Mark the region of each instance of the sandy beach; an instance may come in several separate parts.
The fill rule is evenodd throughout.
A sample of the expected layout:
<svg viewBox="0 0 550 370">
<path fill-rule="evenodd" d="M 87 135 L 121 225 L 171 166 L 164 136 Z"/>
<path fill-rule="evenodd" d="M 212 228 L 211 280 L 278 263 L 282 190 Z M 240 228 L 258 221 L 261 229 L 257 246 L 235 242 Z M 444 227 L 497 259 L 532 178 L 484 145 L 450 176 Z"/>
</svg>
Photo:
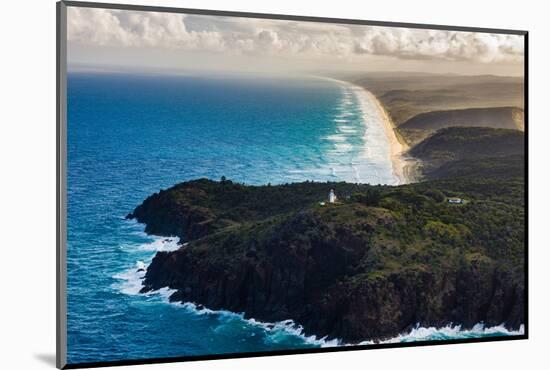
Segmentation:
<svg viewBox="0 0 550 370">
<path fill-rule="evenodd" d="M 417 181 L 416 171 L 418 160 L 405 156 L 405 153 L 409 150 L 409 146 L 396 134 L 395 126 L 384 107 L 374 94 L 364 88 L 358 87 L 363 89 L 366 93 L 370 95 L 375 102 L 380 112 L 382 119 L 387 139 L 390 146 L 390 154 L 394 173 L 399 180 L 399 185 L 407 184 Z"/>
<path fill-rule="evenodd" d="M 405 143 L 400 142 L 395 132 L 395 127 L 386 111 L 378 99 L 371 92 L 366 89 L 364 89 L 376 103 L 378 109 L 382 118 L 384 129 L 390 148 L 390 155 L 394 174 L 398 177 L 400 185 L 412 182 L 406 177 L 407 171 L 405 171 L 406 163 L 405 159 L 403 155 L 408 148 Z"/>
<path fill-rule="evenodd" d="M 418 160 L 405 155 L 409 149 L 409 147 L 396 133 L 394 124 L 386 110 L 376 96 L 367 89 L 361 86 L 346 82 L 355 88 L 360 89 L 368 95 L 376 105 L 382 119 L 383 128 L 390 148 L 390 157 L 392 164 L 393 173 L 398 179 L 398 185 L 408 184 L 418 180 L 417 172 Z"/>
<path fill-rule="evenodd" d="M 405 155 L 410 148 L 396 133 L 394 124 L 382 104 L 375 95 L 365 88 L 347 81 L 340 80 L 328 77 L 309 76 L 313 78 L 318 78 L 349 86 L 353 89 L 359 90 L 370 98 L 375 104 L 381 118 L 383 129 L 388 142 L 393 173 L 397 179 L 397 185 L 402 185 L 418 181 L 417 171 L 418 165 L 418 160 Z"/>
</svg>

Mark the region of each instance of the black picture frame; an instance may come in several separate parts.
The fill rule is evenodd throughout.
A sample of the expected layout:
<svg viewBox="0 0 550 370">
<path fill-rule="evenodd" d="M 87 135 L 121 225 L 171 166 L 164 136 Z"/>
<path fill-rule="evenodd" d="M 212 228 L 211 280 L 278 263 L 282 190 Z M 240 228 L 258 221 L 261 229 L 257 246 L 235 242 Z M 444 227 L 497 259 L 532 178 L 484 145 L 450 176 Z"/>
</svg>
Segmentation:
<svg viewBox="0 0 550 370">
<path fill-rule="evenodd" d="M 56 173 L 57 177 L 56 196 L 56 233 L 57 237 L 56 258 L 56 366 L 61 369 L 93 368 L 98 367 L 165 363 L 287 355 L 368 350 L 388 348 L 418 347 L 426 346 L 522 340 L 529 339 L 529 309 L 528 230 L 528 210 L 529 168 L 528 164 L 529 148 L 529 126 L 528 113 L 529 73 L 528 31 L 524 30 L 503 29 L 395 22 L 274 14 L 226 11 L 138 5 L 72 1 L 59 1 L 56 5 L 57 48 L 56 77 L 56 126 L 57 132 L 56 155 Z M 201 15 L 314 22 L 424 29 L 519 35 L 524 37 L 524 124 L 525 213 L 525 222 L 524 226 L 525 236 L 524 257 L 525 288 L 524 309 L 525 317 L 523 334 L 504 337 L 494 337 L 442 340 L 431 340 L 402 343 L 387 343 L 321 348 L 277 350 L 270 351 L 171 357 L 78 363 L 67 363 L 67 328 L 66 311 L 67 305 L 66 272 L 66 206 L 67 202 L 66 183 L 66 165 L 67 161 L 66 144 L 66 115 L 67 101 L 66 88 L 67 66 L 67 25 L 66 12 L 68 7 L 77 7 L 156 12 L 179 13 Z"/>
</svg>

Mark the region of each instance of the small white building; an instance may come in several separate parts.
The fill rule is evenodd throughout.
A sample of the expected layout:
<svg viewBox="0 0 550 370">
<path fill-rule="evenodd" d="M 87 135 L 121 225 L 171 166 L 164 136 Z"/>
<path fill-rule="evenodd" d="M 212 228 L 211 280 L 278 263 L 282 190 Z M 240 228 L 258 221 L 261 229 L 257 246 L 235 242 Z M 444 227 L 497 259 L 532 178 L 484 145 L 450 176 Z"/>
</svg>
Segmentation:
<svg viewBox="0 0 550 370">
<path fill-rule="evenodd" d="M 454 197 L 452 198 L 448 198 L 448 203 L 453 204 L 463 204 L 464 202 L 462 198 Z"/>
<path fill-rule="evenodd" d="M 335 194 L 333 189 L 331 189 L 329 193 L 329 203 L 335 203 L 337 199 L 336 195 Z"/>
</svg>

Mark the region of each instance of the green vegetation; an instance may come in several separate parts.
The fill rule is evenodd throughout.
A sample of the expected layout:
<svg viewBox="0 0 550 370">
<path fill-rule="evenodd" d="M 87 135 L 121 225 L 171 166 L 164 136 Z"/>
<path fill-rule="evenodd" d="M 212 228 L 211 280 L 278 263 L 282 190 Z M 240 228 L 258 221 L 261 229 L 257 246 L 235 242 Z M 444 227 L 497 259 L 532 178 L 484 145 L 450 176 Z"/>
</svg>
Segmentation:
<svg viewBox="0 0 550 370">
<path fill-rule="evenodd" d="M 410 150 L 410 154 L 423 161 L 422 170 L 424 176 L 428 179 L 436 179 L 456 177 L 483 178 L 489 176 L 496 176 L 500 178 L 523 178 L 524 169 L 524 133 L 517 130 L 499 129 L 476 127 L 453 127 L 439 130 L 434 134 L 421 142 Z"/>
<path fill-rule="evenodd" d="M 228 260 L 230 255 L 239 257 L 253 246 L 266 245 L 280 227 L 300 214 L 318 222 L 317 227 L 308 228 L 304 234 L 292 235 L 296 243 L 300 238 L 315 239 L 324 232 L 334 235 L 344 233 L 350 238 L 359 238 L 366 252 L 359 264 L 365 272 L 379 276 L 404 269 L 444 269 L 450 264 L 457 264 L 468 255 L 478 255 L 514 269 L 523 265 L 524 231 L 523 183 L 521 177 L 510 177 L 507 182 L 497 178 L 474 179 L 466 177 L 449 181 L 442 180 L 397 187 L 361 185 L 342 183 L 300 183 L 276 186 L 247 186 L 226 180 L 222 183 L 206 180 L 199 180 L 181 184 L 157 195 L 156 203 L 164 207 L 188 205 L 191 213 L 196 212 L 209 218 L 199 222 L 215 225 L 214 230 L 220 230 L 193 241 L 192 248 L 202 251 L 218 261 Z M 339 203 L 320 206 L 319 201 L 324 200 L 331 188 L 341 197 Z M 462 207 L 454 207 L 445 202 L 446 197 L 459 197 L 469 200 Z M 151 220 L 139 219 L 149 225 Z M 189 239 L 184 231 L 180 236 Z M 134 214 L 140 215 L 139 208 Z M 262 250 L 255 248 L 257 254 Z"/>
<path fill-rule="evenodd" d="M 401 129 L 406 128 L 430 130 L 434 131 L 442 128 L 459 126 L 462 127 L 485 127 L 511 129 L 519 129 L 523 127 L 523 122 L 516 122 L 515 118 L 519 116 L 523 116 L 523 110 L 518 108 L 510 107 L 497 107 L 493 108 L 475 108 L 455 110 L 434 111 L 417 115 L 404 122 L 400 127 Z"/>
<path fill-rule="evenodd" d="M 455 321 L 469 327 L 481 321 L 491 325 L 505 324 L 513 329 L 523 322 L 524 262 L 525 227 L 523 178 L 511 175 L 505 180 L 495 177 L 441 179 L 396 187 L 361 185 L 341 183 L 300 183 L 271 186 L 248 186 L 228 181 L 197 180 L 181 184 L 148 198 L 131 216 L 146 224 L 149 232 L 162 235 L 178 235 L 189 243 L 176 252 L 159 252 L 148 269 L 143 291 L 169 286 L 178 291 L 170 299 L 200 303 L 210 308 L 244 312 L 247 317 L 270 321 L 292 318 L 304 326 L 307 333 L 344 339 L 351 342 L 393 336 L 417 324 L 443 326 Z M 321 205 L 331 188 L 339 197 L 338 203 Z M 460 206 L 447 204 L 447 197 L 460 197 L 468 201 Z"/>
<path fill-rule="evenodd" d="M 399 126 L 399 131 L 409 144 L 416 144 L 435 132 L 440 129 L 450 127 L 485 127 L 510 129 L 523 131 L 524 125 L 524 115 L 522 109 L 511 107 L 497 107 L 493 108 L 476 108 L 455 110 L 435 111 L 419 114 L 409 119 Z"/>
<path fill-rule="evenodd" d="M 524 322 L 525 204 L 524 135 L 521 129 L 522 109 L 485 107 L 522 106 L 523 83 L 521 79 L 490 76 L 469 77 L 449 75 L 407 74 L 377 74 L 358 81 L 380 98 L 399 127 L 396 132 L 414 147 L 408 153 L 421 160 L 420 172 L 424 181 L 396 187 L 361 184 L 308 182 L 278 185 L 246 186 L 222 177 L 220 182 L 203 179 L 182 183 L 149 197 L 128 216 L 146 224 L 146 232 L 159 235 L 176 235 L 188 243 L 175 252 L 158 252 L 147 271 L 142 292 L 167 286 L 176 290 L 170 300 L 199 303 L 213 309 L 226 309 L 265 321 L 276 321 L 291 318 L 303 326 L 308 334 L 354 342 L 392 337 L 419 324 L 426 326 L 442 326 L 459 323 L 466 329 L 480 322 L 517 329 Z M 327 203 L 330 189 L 335 191 L 339 202 Z M 449 204 L 448 198 L 462 198 L 461 204 Z"/>
<path fill-rule="evenodd" d="M 353 76 L 348 78 L 372 92 L 382 101 L 396 125 L 399 126 L 409 119 L 418 114 L 428 112 L 455 109 L 498 107 L 514 107 L 523 108 L 523 101 L 524 87 L 522 78 L 493 76 L 465 76 L 445 74 L 420 74 L 408 73 L 395 74 L 374 73 L 366 76 Z"/>
<path fill-rule="evenodd" d="M 500 128 L 516 128 L 523 131 L 523 103 L 524 90 L 523 79 L 518 77 L 484 76 L 464 76 L 448 74 L 406 73 L 389 74 L 375 73 L 364 76 L 347 76 L 347 79 L 373 92 L 382 103 L 396 126 L 398 134 L 410 145 L 414 145 L 427 137 L 440 128 L 456 126 L 474 126 Z"/>
<path fill-rule="evenodd" d="M 498 178 L 464 178 L 426 182 L 397 187 L 361 185 L 342 183 L 299 183 L 276 186 L 247 186 L 229 181 L 217 182 L 204 179 L 180 184 L 151 198 L 134 211 L 135 218 L 150 225 L 173 223 L 176 211 L 171 208 L 186 209 L 189 213 L 182 222 L 197 220 L 197 224 L 208 224 L 213 227 L 204 235 L 199 235 L 191 246 L 209 251 L 209 255 L 224 259 L 238 248 L 244 254 L 252 245 L 265 244 L 274 234 L 276 228 L 300 214 L 307 214 L 309 218 L 320 221 L 319 229 L 311 228 L 305 236 L 311 238 L 325 228 L 335 235 L 341 230 L 351 237 L 359 237 L 366 251 L 363 264 L 369 273 L 383 273 L 413 266 L 439 269 L 450 263 L 456 263 L 467 255 L 476 253 L 513 268 L 522 265 L 524 241 L 523 178 L 510 176 L 505 182 Z M 325 200 L 330 189 L 335 189 L 341 200 L 335 204 L 319 205 L 319 201 Z M 462 207 L 452 207 L 445 201 L 446 197 L 459 197 L 469 200 Z M 187 230 L 181 230 L 180 237 L 190 240 Z M 159 222 L 152 222 L 150 215 L 154 213 Z M 149 207 L 151 212 L 142 212 L 142 207 Z M 154 233 L 165 234 L 162 230 L 149 230 Z"/>
</svg>

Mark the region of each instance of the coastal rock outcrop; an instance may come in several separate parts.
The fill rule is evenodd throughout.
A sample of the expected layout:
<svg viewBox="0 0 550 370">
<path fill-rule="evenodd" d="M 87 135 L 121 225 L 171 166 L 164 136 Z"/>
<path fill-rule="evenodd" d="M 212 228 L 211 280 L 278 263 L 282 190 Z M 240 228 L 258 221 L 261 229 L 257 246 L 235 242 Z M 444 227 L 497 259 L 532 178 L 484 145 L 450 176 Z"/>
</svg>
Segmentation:
<svg viewBox="0 0 550 370">
<path fill-rule="evenodd" d="M 168 287 L 177 291 L 169 298 L 175 302 L 193 302 L 209 308 L 243 312 L 245 317 L 265 321 L 293 320 L 304 327 L 306 334 L 340 339 L 348 343 L 385 339 L 409 330 L 416 325 L 441 327 L 450 324 L 461 324 L 466 329 L 480 322 L 516 329 L 524 322 L 523 240 L 522 217 L 512 202 L 505 204 L 480 191 L 464 205 L 452 206 L 443 200 L 448 195 L 457 195 L 457 190 L 478 186 L 472 183 L 438 187 L 424 183 L 395 188 L 341 183 L 309 183 L 253 187 L 222 181 L 199 180 L 180 184 L 149 197 L 128 216 L 145 223 L 147 232 L 162 235 L 177 235 L 188 243 L 174 252 L 158 252 L 146 272 L 142 292 Z M 332 188 L 341 200 L 334 204 L 319 204 Z"/>
</svg>

